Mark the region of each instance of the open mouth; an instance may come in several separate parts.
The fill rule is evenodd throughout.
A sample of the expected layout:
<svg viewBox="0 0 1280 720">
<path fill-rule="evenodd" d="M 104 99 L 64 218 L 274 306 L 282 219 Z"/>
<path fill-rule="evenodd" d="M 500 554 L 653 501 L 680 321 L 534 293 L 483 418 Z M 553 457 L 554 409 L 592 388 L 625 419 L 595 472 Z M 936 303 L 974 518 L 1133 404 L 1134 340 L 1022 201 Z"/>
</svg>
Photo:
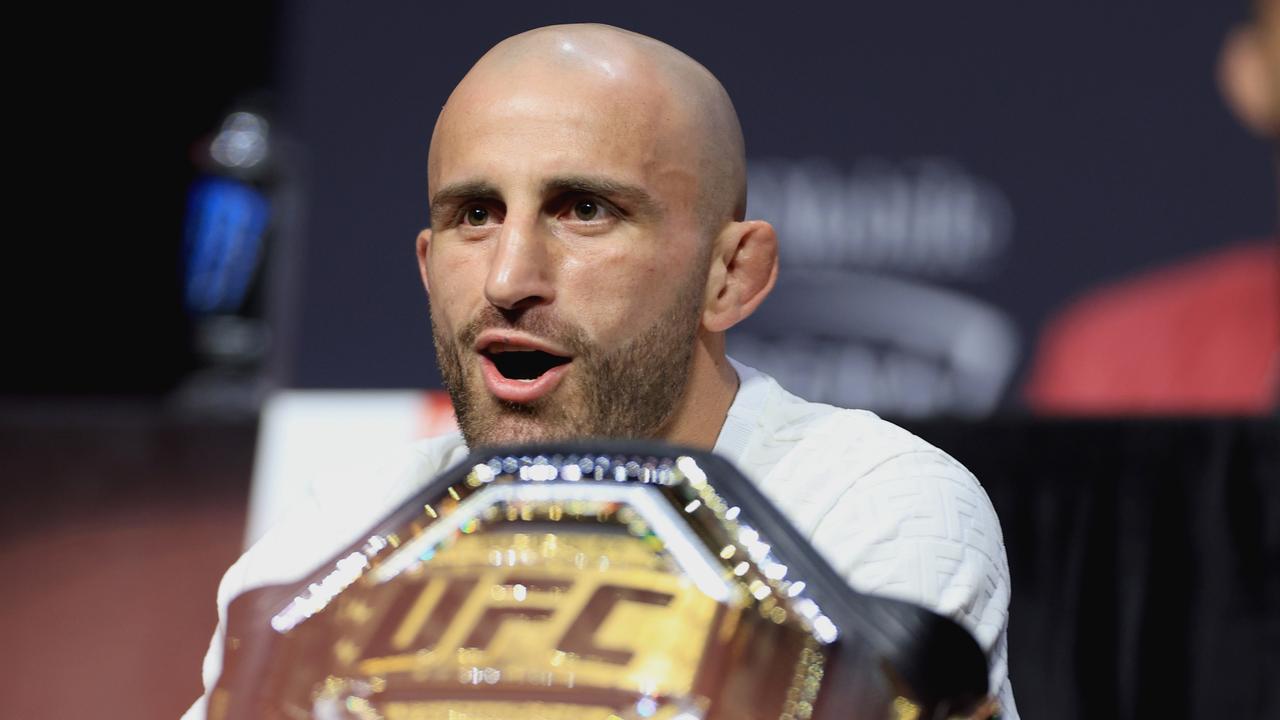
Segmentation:
<svg viewBox="0 0 1280 720">
<path fill-rule="evenodd" d="M 515 380 L 534 381 L 552 369 L 569 363 L 571 358 L 559 356 L 544 351 L 524 348 L 520 349 L 500 349 L 490 348 L 482 352 L 493 364 L 499 373 L 505 378 Z"/>
<path fill-rule="evenodd" d="M 538 338 L 491 330 L 481 334 L 475 349 L 481 357 L 481 371 L 486 387 L 492 396 L 501 401 L 519 404 L 532 403 L 553 394 L 570 369 L 574 356 L 557 354 L 558 348 L 547 344 Z"/>
</svg>

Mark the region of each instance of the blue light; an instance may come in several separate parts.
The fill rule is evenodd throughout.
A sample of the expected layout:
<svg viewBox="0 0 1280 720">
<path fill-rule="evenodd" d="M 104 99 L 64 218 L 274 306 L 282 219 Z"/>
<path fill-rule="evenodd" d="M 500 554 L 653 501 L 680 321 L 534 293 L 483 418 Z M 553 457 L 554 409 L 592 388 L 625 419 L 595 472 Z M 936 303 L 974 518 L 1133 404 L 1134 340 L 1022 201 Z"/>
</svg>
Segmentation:
<svg viewBox="0 0 1280 720">
<path fill-rule="evenodd" d="M 263 237 L 269 220 L 270 203 L 259 191 L 242 182 L 222 177 L 206 177 L 197 181 L 189 193 L 184 258 L 184 295 L 187 309 L 194 314 L 233 313 L 240 309 L 260 261 Z"/>
</svg>

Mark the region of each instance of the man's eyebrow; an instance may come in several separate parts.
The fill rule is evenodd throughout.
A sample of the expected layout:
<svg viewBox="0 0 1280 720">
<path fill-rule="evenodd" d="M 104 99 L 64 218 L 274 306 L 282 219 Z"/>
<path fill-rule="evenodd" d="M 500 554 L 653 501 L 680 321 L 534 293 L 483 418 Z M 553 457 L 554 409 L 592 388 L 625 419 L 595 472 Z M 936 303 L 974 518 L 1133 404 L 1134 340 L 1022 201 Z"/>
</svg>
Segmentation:
<svg viewBox="0 0 1280 720">
<path fill-rule="evenodd" d="M 429 207 L 429 214 L 434 225 L 437 220 L 438 216 L 466 202 L 480 200 L 492 200 L 500 198 L 500 194 L 495 186 L 486 181 L 480 180 L 474 180 L 455 183 L 445 186 L 432 195 Z"/>
<path fill-rule="evenodd" d="M 655 214 L 660 208 L 658 201 L 647 191 L 638 186 L 620 182 L 606 178 L 579 175 L 552 178 L 544 184 L 544 196 L 548 196 L 572 193 L 597 196 L 624 205 L 620 209 L 629 214 Z"/>
</svg>

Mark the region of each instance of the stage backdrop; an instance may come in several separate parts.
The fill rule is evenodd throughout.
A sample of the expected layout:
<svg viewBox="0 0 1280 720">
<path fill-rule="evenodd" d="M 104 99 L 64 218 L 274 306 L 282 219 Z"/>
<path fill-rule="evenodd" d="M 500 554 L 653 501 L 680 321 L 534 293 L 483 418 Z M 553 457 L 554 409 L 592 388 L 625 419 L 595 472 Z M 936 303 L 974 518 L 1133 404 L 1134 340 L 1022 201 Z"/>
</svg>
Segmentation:
<svg viewBox="0 0 1280 720">
<path fill-rule="evenodd" d="M 1247 2 L 1096 3 L 1030 7 L 1012 2 L 927 5 L 884 3 L 673 4 L 632 3 L 605 8 L 498 1 L 483 4 L 381 3 L 375 9 L 334 2 L 286 4 L 282 12 L 281 129 L 285 198 L 271 264 L 276 332 L 272 373 L 282 385 L 297 388 L 438 387 L 425 298 L 414 261 L 414 236 L 426 223 L 426 154 L 433 120 L 453 85 L 488 47 L 509 34 L 551 22 L 599 20 L 649 34 L 686 51 L 722 78 L 743 119 L 750 163 L 750 215 L 773 221 L 780 233 L 784 271 L 774 297 L 730 339 L 731 352 L 808 397 L 903 416 L 980 416 L 1013 405 L 1041 323 L 1079 292 L 1142 269 L 1271 232 L 1275 215 L 1271 152 L 1236 125 L 1217 95 L 1216 54 L 1225 31 L 1246 14 Z"/>
</svg>

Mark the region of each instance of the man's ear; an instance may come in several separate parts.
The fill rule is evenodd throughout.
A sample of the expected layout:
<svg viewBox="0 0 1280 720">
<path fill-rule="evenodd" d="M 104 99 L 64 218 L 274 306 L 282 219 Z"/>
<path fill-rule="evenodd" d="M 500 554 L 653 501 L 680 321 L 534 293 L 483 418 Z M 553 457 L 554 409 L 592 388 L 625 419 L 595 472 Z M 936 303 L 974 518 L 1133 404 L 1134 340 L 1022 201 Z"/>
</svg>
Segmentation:
<svg viewBox="0 0 1280 720">
<path fill-rule="evenodd" d="M 708 279 L 702 319 L 703 326 L 710 332 L 722 332 L 749 316 L 767 296 L 775 284 L 778 270 L 777 239 L 773 227 L 765 221 L 754 220 L 730 223 L 716 239 Z"/>
<path fill-rule="evenodd" d="M 1276 69 L 1268 67 L 1268 60 L 1261 33 L 1256 25 L 1245 25 L 1233 29 L 1225 38 L 1219 57 L 1218 79 L 1221 92 L 1227 104 L 1243 126 L 1261 137 L 1272 137 L 1280 128 L 1280 98 L 1276 98 L 1277 82 L 1272 76 Z"/>
<path fill-rule="evenodd" d="M 428 261 L 432 232 L 430 227 L 421 231 L 418 235 L 416 241 L 416 253 L 421 277 L 424 287 L 429 295 L 430 291 L 430 285 L 428 277 Z"/>
</svg>

